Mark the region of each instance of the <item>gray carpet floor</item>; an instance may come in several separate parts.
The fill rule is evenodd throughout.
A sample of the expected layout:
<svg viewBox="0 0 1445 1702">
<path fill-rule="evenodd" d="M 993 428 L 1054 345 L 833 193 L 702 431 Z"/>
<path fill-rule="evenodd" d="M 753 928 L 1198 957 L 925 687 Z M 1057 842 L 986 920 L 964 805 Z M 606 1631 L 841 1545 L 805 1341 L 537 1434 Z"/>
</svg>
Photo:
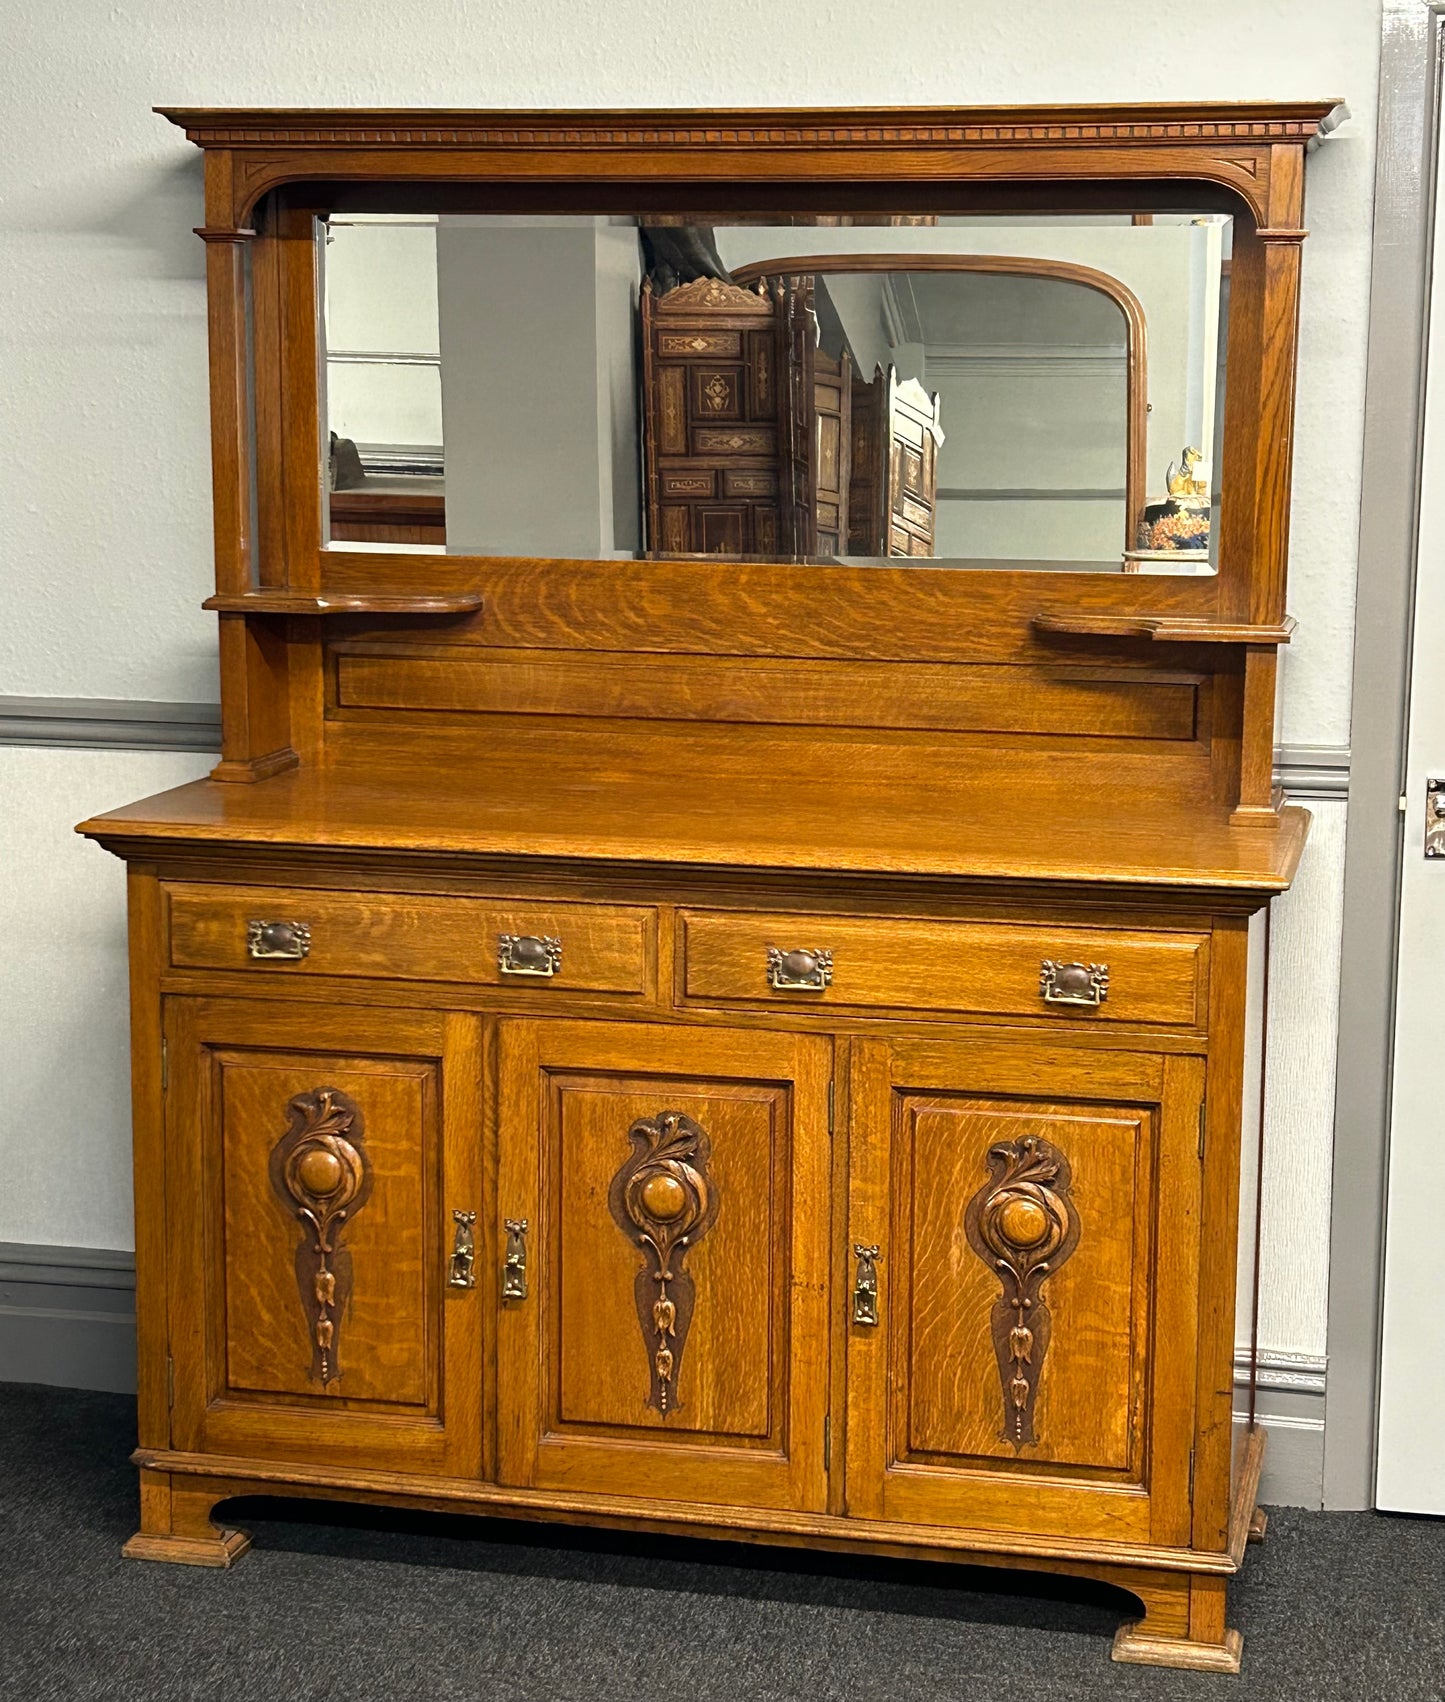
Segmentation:
<svg viewBox="0 0 1445 1702">
<path fill-rule="evenodd" d="M 231 1573 L 123 1561 L 118 1550 L 135 1525 L 132 1404 L 122 1397 L 0 1384 L 0 1698 L 22 1702 L 202 1699 L 249 1702 L 769 1702 L 1070 1702 L 1084 1698 L 1243 1702 L 1445 1702 L 1445 1521 L 1280 1510 L 1232 1590 L 1232 1618 L 1245 1634 L 1244 1674 L 1236 1679 L 1113 1665 L 1108 1643 L 1129 1601 L 1097 1586 L 941 1565 L 911 1565 L 281 1501 L 237 1503 L 231 1519 L 254 1533 L 255 1547 Z"/>
</svg>

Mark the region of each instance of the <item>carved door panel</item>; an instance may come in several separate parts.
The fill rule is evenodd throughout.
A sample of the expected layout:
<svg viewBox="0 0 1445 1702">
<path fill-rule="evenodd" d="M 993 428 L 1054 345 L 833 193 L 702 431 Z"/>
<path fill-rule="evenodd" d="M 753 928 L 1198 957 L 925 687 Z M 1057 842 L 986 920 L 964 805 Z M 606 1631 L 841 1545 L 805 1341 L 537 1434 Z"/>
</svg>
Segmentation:
<svg viewBox="0 0 1445 1702">
<path fill-rule="evenodd" d="M 818 350 L 815 356 L 814 387 L 816 490 L 815 495 L 816 534 L 814 553 L 826 555 L 846 553 L 849 545 L 849 518 L 852 388 L 852 365 L 846 352 L 837 360 Z"/>
<path fill-rule="evenodd" d="M 821 1510 L 825 1504 L 824 1435 L 828 1390 L 829 1147 L 827 1113 L 832 1043 L 791 1034 L 517 1019 L 500 1025 L 498 1214 L 510 1265 L 498 1328 L 499 1477 L 512 1485 L 709 1503 Z"/>
<path fill-rule="evenodd" d="M 167 1208 L 171 1338 L 174 1358 L 173 1445 L 183 1450 L 300 1460 L 311 1457 L 388 1469 L 475 1476 L 480 1470 L 480 1302 L 468 1254 L 483 1238 L 470 1214 L 480 1213 L 480 1024 L 471 1016 L 312 1004 L 173 998 L 167 1001 Z"/>
<path fill-rule="evenodd" d="M 854 1044 L 850 1251 L 875 1323 L 850 1324 L 847 1492 L 850 1513 L 893 1520 L 1168 1544 L 1188 1543 L 1200 1189 L 1198 1132 L 1204 1073 L 1201 1059 L 980 1039 L 963 1042 L 861 1041 Z"/>
<path fill-rule="evenodd" d="M 894 556 L 931 557 L 935 552 L 935 520 L 938 450 L 944 440 L 939 396 L 930 394 L 913 378 L 899 383 L 894 368 L 888 368 L 886 409 L 889 433 L 886 502 L 889 544 L 887 553 Z"/>
<path fill-rule="evenodd" d="M 886 378 L 881 368 L 876 368 L 873 379 L 866 382 L 854 372 L 851 385 L 851 438 L 849 463 L 848 554 L 874 556 L 888 554 L 885 508 L 889 446 L 884 424 L 886 397 Z"/>
<path fill-rule="evenodd" d="M 766 554 L 793 548 L 784 534 L 783 434 L 786 426 L 787 371 L 781 300 L 765 290 L 745 290 L 717 279 L 703 278 L 658 295 L 649 279 L 641 295 L 648 549 L 655 554 L 684 553 Z"/>
<path fill-rule="evenodd" d="M 819 354 L 813 278 L 802 276 L 783 279 L 779 287 L 779 309 L 785 348 L 783 414 L 784 432 L 782 468 L 786 498 L 783 513 L 783 541 L 786 549 L 801 556 L 818 554 L 819 435 L 816 420 L 816 368 Z"/>
</svg>

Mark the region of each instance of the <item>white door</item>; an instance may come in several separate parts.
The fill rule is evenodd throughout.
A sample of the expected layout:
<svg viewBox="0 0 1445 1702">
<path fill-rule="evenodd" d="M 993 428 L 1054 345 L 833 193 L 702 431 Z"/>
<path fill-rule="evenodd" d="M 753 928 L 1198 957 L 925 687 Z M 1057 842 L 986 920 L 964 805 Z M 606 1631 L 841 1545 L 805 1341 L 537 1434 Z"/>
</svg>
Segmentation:
<svg viewBox="0 0 1445 1702">
<path fill-rule="evenodd" d="M 1445 1514 L 1445 1180 L 1440 1159 L 1445 1146 L 1445 219 L 1438 172 L 1425 414 L 1408 736 L 1387 1215 L 1383 1338 L 1376 1487 L 1379 1506 L 1396 1511 Z M 1427 782 L 1441 781 L 1438 855 L 1426 856 L 1427 832 L 1437 819 Z M 1349 1068 L 1349 1035 L 1341 1034 L 1340 1067 Z"/>
</svg>

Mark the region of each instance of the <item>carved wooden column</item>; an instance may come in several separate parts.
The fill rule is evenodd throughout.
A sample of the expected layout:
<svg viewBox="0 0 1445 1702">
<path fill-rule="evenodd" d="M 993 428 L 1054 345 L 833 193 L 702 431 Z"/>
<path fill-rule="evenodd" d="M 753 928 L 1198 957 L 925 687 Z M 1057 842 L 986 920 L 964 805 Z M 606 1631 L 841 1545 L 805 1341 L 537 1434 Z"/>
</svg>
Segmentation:
<svg viewBox="0 0 1445 1702">
<path fill-rule="evenodd" d="M 247 248 L 258 232 L 236 219 L 232 152 L 222 149 L 206 154 L 206 224 L 195 231 L 206 245 L 209 352 L 210 356 L 212 464 L 216 588 L 219 593 L 244 594 L 258 582 L 252 511 L 253 458 L 248 343 Z M 255 781 L 297 765 L 298 758 L 290 745 L 286 645 L 280 624 L 223 612 L 218 619 L 222 691 L 222 757 L 211 778 L 226 781 Z"/>
</svg>

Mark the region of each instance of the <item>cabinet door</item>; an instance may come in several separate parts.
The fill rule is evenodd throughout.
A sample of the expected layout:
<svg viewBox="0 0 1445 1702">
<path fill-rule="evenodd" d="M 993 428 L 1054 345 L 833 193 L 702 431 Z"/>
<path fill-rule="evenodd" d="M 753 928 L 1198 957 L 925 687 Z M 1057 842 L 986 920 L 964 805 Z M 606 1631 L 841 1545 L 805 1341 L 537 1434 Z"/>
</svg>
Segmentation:
<svg viewBox="0 0 1445 1702">
<path fill-rule="evenodd" d="M 829 1041 L 787 1034 L 581 1022 L 516 1020 L 500 1024 L 498 1231 L 513 1260 L 498 1327 L 499 1477 L 514 1485 L 726 1504 L 821 1510 L 825 1503 L 824 1436 L 828 1389 L 829 1089 L 832 1049 Z"/>
<path fill-rule="evenodd" d="M 475 1017 L 362 1007 L 182 998 L 167 1000 L 167 1215 L 174 1392 L 173 1445 L 184 1450 L 464 1475 L 480 1472 L 480 1310 L 476 1290 L 450 1284 L 467 1277 L 465 1256 L 451 1264 L 458 1231 L 474 1233 L 453 1215 L 480 1211 L 480 1032 Z"/>
<path fill-rule="evenodd" d="M 1200 1179 L 1198 1135 L 1204 1073 L 1202 1059 L 980 1039 L 960 1042 L 857 1041 L 853 1055 L 851 1251 L 868 1290 L 869 1250 L 876 1247 L 876 1323 L 850 1323 L 847 1493 L 849 1512 L 864 1516 L 993 1530 L 1183 1545 L 1189 1538 L 1189 1457 L 1193 1426 Z"/>
</svg>

